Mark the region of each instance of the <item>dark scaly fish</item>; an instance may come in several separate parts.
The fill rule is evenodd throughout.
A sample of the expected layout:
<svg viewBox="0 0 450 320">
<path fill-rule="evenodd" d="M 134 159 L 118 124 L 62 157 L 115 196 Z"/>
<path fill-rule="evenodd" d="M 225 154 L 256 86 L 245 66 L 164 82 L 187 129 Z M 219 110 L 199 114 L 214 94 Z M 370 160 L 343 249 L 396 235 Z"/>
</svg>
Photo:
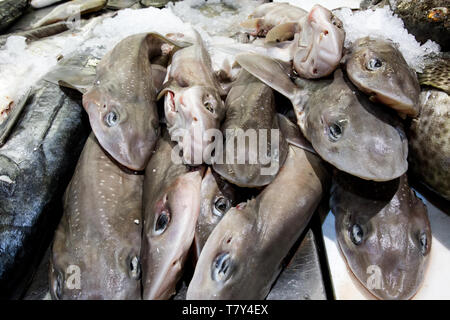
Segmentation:
<svg viewBox="0 0 450 320">
<path fill-rule="evenodd" d="M 335 216 L 335 225 L 338 244 L 352 273 L 370 293 L 380 299 L 409 299 L 413 297 L 421 285 L 428 261 L 432 241 L 431 230 L 425 206 L 408 184 L 406 175 L 392 181 L 380 183 L 361 180 L 346 174 L 340 173 L 334 179 L 331 193 L 330 206 Z"/>
<path fill-rule="evenodd" d="M 370 100 L 374 102 L 380 102 L 396 110 L 401 113 L 414 117 L 419 113 L 419 100 L 420 88 L 415 71 L 410 68 L 403 57 L 401 53 L 394 44 L 390 41 L 378 38 L 365 37 L 357 40 L 350 48 L 345 58 L 345 67 L 349 78 L 356 87 L 370 96 Z"/>
<path fill-rule="evenodd" d="M 4 0 L 0 2 L 0 32 L 6 29 L 18 19 L 25 12 L 28 5 L 28 0 Z"/>
<path fill-rule="evenodd" d="M 283 135 L 279 129 L 278 119 L 276 113 L 273 90 L 268 86 L 243 69 L 237 80 L 233 85 L 226 99 L 226 117 L 221 129 L 225 139 L 223 149 L 225 156 L 216 150 L 213 166 L 214 170 L 228 181 L 241 187 L 260 187 L 269 184 L 275 177 L 285 161 L 288 151 L 288 145 Z M 233 156 L 231 164 L 228 161 L 229 155 L 232 151 Z M 250 140 L 246 144 L 246 134 Z M 229 141 L 233 139 L 231 147 Z"/>
<path fill-rule="evenodd" d="M 142 226 L 142 198 L 143 176 L 124 171 L 103 151 L 92 133 L 86 143 L 74 174 L 64 196 L 64 213 L 55 235 L 50 260 L 49 276 L 50 292 L 53 299 L 141 299 L 141 291 L 140 250 Z"/>
<path fill-rule="evenodd" d="M 314 149 L 323 159 L 341 170 L 367 180 L 384 181 L 395 179 L 406 172 L 408 165 L 407 161 L 408 145 L 402 126 L 398 120 L 375 105 L 363 94 L 359 92 L 343 74 L 339 68 L 334 74 L 334 81 L 330 84 L 328 80 L 316 81 L 298 79 L 295 85 L 287 75 L 286 67 L 280 62 L 261 55 L 251 54 L 239 54 L 236 58 L 240 65 L 259 79 L 291 100 L 297 117 L 297 123 L 305 137 L 310 141 Z"/>
<path fill-rule="evenodd" d="M 446 199 L 450 201 L 450 98 L 447 93 L 437 90 L 422 91 L 420 98 L 421 102 L 421 111 L 419 117 L 412 120 L 408 133 L 410 151 L 409 156 L 410 172 L 423 183 L 435 192 Z"/>
<path fill-rule="evenodd" d="M 261 194 L 246 203 L 242 203 L 230 210 L 214 229 L 207 241 L 201 253 L 192 279 L 188 288 L 187 299 L 264 299 L 281 270 L 282 262 L 308 223 L 322 196 L 327 175 L 320 159 L 316 156 L 304 150 L 291 145 L 286 161 L 275 180 L 264 189 Z"/>
<path fill-rule="evenodd" d="M 195 229 L 200 209 L 200 194 L 202 175 L 202 170 L 191 171 L 181 163 L 174 163 L 171 159 L 173 145 L 167 132 L 166 131 L 158 141 L 157 147 L 145 170 L 143 198 L 144 227 L 141 253 L 142 263 L 142 274 L 143 298 L 147 300 L 155 300 L 168 299 L 176 293 L 175 287 L 181 276 L 186 259 L 194 238 Z"/>
<path fill-rule="evenodd" d="M 195 231 L 194 241 L 196 257 L 198 258 L 203 247 L 214 228 L 232 207 L 238 204 L 239 196 L 235 187 L 224 180 L 218 175 L 208 168 L 202 180 L 200 192 L 200 211 Z"/>
<path fill-rule="evenodd" d="M 0 298 L 18 298 L 22 293 L 44 250 L 44 246 L 47 246 L 60 218 L 60 200 L 74 168 L 89 130 L 87 119 L 82 120 L 84 112 L 79 101 L 70 97 L 58 86 L 41 80 L 32 92 L 16 125 L 0 150 Z"/>
<path fill-rule="evenodd" d="M 143 170 L 147 164 L 159 135 L 159 118 L 156 103 L 156 97 L 161 85 L 161 72 L 155 73 L 151 61 L 171 54 L 176 48 L 174 43 L 155 33 L 147 33 L 129 36 L 121 41 L 108 53 L 102 59 L 97 67 L 97 76 L 93 86 L 83 97 L 83 105 L 88 114 L 93 131 L 102 147 L 119 163 L 133 170 Z"/>
<path fill-rule="evenodd" d="M 159 98 L 165 96 L 164 106 L 166 122 L 172 141 L 176 141 L 183 152 L 183 159 L 188 164 L 201 164 L 204 159 L 199 159 L 210 142 L 205 132 L 210 129 L 218 129 L 225 114 L 225 108 L 221 97 L 225 94 L 214 74 L 212 67 L 211 60 L 200 35 L 195 30 L 195 43 L 191 46 L 178 51 L 173 55 L 172 62 L 170 66 L 168 80 L 159 94 Z"/>
<path fill-rule="evenodd" d="M 418 73 L 419 81 L 420 85 L 431 86 L 444 91 L 448 94 L 450 94 L 450 54 L 445 54 L 440 56 L 427 59 L 425 63 L 425 67 L 422 73 Z"/>
</svg>

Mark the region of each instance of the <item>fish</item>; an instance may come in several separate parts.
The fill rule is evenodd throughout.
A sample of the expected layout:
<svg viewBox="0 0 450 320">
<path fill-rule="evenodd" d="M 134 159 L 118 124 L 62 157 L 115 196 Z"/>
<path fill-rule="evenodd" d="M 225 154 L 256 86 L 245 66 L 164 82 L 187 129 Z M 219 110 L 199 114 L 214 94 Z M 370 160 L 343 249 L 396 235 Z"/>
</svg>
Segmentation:
<svg viewBox="0 0 450 320">
<path fill-rule="evenodd" d="M 285 18 L 291 20 L 289 11 L 298 17 L 299 21 L 279 24 L 270 30 L 266 37 L 266 46 L 264 50 L 266 55 L 278 59 L 287 55 L 292 63 L 293 70 L 301 77 L 309 79 L 315 79 L 325 77 L 329 75 L 337 68 L 342 57 L 345 37 L 345 33 L 342 22 L 329 10 L 319 5 L 315 5 L 308 14 L 304 15 L 299 13 L 295 14 L 296 10 L 303 10 L 299 8 L 295 9 L 286 4 L 271 3 L 262 5 L 263 6 L 276 7 L 281 4 L 285 8 L 282 14 L 286 15 L 274 20 Z M 288 39 L 292 39 L 291 45 L 284 45 L 282 49 L 275 49 Z M 274 46 L 267 46 L 267 43 L 274 43 Z"/>
<path fill-rule="evenodd" d="M 356 87 L 363 92 L 369 95 L 371 101 L 384 104 L 394 109 L 403 114 L 413 117 L 417 116 L 419 112 L 419 100 L 420 88 L 416 73 L 408 65 L 403 56 L 393 42 L 379 38 L 366 37 L 359 39 L 352 44 L 348 52 L 344 58 L 346 71 L 349 78 Z"/>
<path fill-rule="evenodd" d="M 299 21 L 308 14 L 308 12 L 296 6 L 291 5 L 288 3 L 265 3 L 258 6 L 248 18 L 240 24 L 253 36 L 266 37 L 267 42 L 279 40 L 282 41 L 292 38 L 295 31 L 300 31 Z M 289 33 L 283 32 L 284 35 L 282 39 L 276 35 L 277 30 L 282 30 L 286 28 L 293 31 Z M 271 38 L 277 38 L 274 40 Z"/>
<path fill-rule="evenodd" d="M 267 85 L 256 78 L 243 69 L 230 91 L 225 102 L 226 116 L 221 129 L 225 138 L 223 154 L 216 149 L 213 162 L 213 170 L 230 182 L 241 187 L 247 187 L 251 188 L 264 186 L 272 182 L 285 160 L 288 152 L 288 145 L 279 127 L 273 90 Z M 228 156 L 231 152 L 233 157 Z M 248 144 L 246 141 L 248 134 Z"/>
<path fill-rule="evenodd" d="M 18 36 L 25 37 L 28 43 L 34 41 L 61 33 L 68 30 L 69 28 L 68 24 L 64 21 L 65 22 L 59 22 L 52 24 L 40 27 L 33 29 L 22 31 L 20 31 L 0 36 L 0 46 L 6 44 L 8 37 L 13 36 Z"/>
<path fill-rule="evenodd" d="M 60 300 L 141 299 L 141 281 L 140 253 L 142 224 L 142 202 L 143 176 L 122 170 L 101 148 L 92 132 L 85 145 L 72 178 L 64 196 L 64 214 L 55 233 L 50 257 L 49 284 L 52 299 Z"/>
<path fill-rule="evenodd" d="M 140 4 L 144 7 L 154 7 L 161 8 L 166 6 L 170 1 L 175 2 L 178 0 L 140 0 Z"/>
<path fill-rule="evenodd" d="M 443 54 L 443 55 L 426 59 L 424 71 L 418 74 L 420 86 L 430 86 L 442 90 L 448 94 L 450 94 L 450 54 Z"/>
<path fill-rule="evenodd" d="M 106 6 L 107 0 L 74 0 L 61 4 L 54 8 L 52 11 L 32 25 L 32 28 L 36 28 L 40 27 L 60 21 L 65 20 L 78 14 L 82 15 L 93 12 L 99 11 Z"/>
<path fill-rule="evenodd" d="M 439 195 L 447 200 L 450 200 L 450 98 L 448 94 L 439 90 L 432 89 L 430 90 L 425 90 L 420 94 L 421 110 L 420 115 L 412 121 L 407 131 L 410 151 L 408 157 L 411 175 Z"/>
<path fill-rule="evenodd" d="M 159 135 L 159 117 L 156 102 L 156 98 L 161 85 L 161 72 L 154 72 L 155 68 L 152 68 L 152 59 L 160 59 L 165 55 L 170 55 L 178 48 L 175 43 L 155 33 L 144 33 L 130 36 L 122 40 L 101 59 L 96 69 L 96 77 L 93 85 L 83 96 L 83 106 L 88 114 L 92 129 L 102 147 L 118 162 L 132 170 L 140 171 L 145 169 Z"/>
<path fill-rule="evenodd" d="M 143 216 L 144 222 L 141 252 L 143 297 L 144 300 L 161 300 L 168 299 L 176 293 L 176 283 L 180 280 L 187 257 L 194 238 L 196 225 L 200 210 L 200 194 L 203 172 L 202 168 L 192 171 L 180 161 L 176 162 L 171 161 L 173 145 L 166 129 L 158 141 L 156 149 L 146 168 L 144 178 L 143 203 Z"/>
<path fill-rule="evenodd" d="M 214 228 L 233 206 L 237 205 L 240 198 L 241 198 L 236 187 L 224 180 L 209 167 L 208 167 L 202 179 L 200 193 L 200 211 L 195 231 L 194 240 L 194 244 L 196 256 L 198 258 L 209 236 Z"/>
<path fill-rule="evenodd" d="M 38 9 L 42 8 L 55 4 L 59 2 L 61 2 L 64 0 L 31 0 L 30 3 L 30 4 L 33 8 Z"/>
<path fill-rule="evenodd" d="M 8 107 L 9 112 L 6 113 L 7 119 L 0 124 L 0 147 L 4 145 L 15 126 L 19 120 L 22 113 L 27 104 L 30 95 L 31 87 L 20 99 L 16 104 L 12 103 L 12 105 Z M 2 116 L 4 112 L 2 112 L 1 111 Z"/>
<path fill-rule="evenodd" d="M 421 285 L 429 259 L 432 241 L 431 230 L 426 207 L 409 186 L 406 174 L 391 181 L 379 183 L 361 180 L 346 174 L 337 173 L 333 179 L 330 202 L 330 207 L 335 217 L 335 226 L 338 245 L 351 272 L 366 289 L 375 297 L 386 300 L 397 299 L 409 299 L 413 297 Z"/>
<path fill-rule="evenodd" d="M 213 71 L 210 57 L 199 34 L 195 30 L 195 42 L 190 46 L 179 50 L 173 55 L 168 74 L 168 80 L 159 94 L 158 99 L 164 97 L 164 109 L 166 122 L 172 141 L 176 141 L 183 154 L 184 161 L 188 164 L 200 164 L 204 162 L 210 162 L 210 158 L 203 159 L 203 152 L 211 141 L 205 133 L 211 129 L 218 129 L 225 115 L 225 107 L 221 97 L 226 95 Z"/>
<path fill-rule="evenodd" d="M 264 299 L 280 272 L 283 260 L 306 227 L 319 202 L 326 187 L 328 174 L 320 158 L 291 144 L 287 158 L 282 168 L 274 181 L 265 188 L 257 197 L 233 207 L 222 219 L 213 230 L 204 247 L 197 262 L 192 279 L 188 287 L 187 300 L 219 299 L 242 300 Z"/>
<path fill-rule="evenodd" d="M 90 129 L 82 108 L 80 98 L 64 91 L 59 86 L 40 80 L 31 91 L 19 118 L 0 150 L 0 248 L 2 248 L 0 256 L 0 299 L 16 299 L 22 296 L 40 259 L 49 243 L 60 218 L 60 202 L 62 194 L 70 179 Z"/>
<path fill-rule="evenodd" d="M 408 143 L 402 124 L 397 117 L 380 108 L 371 102 L 368 97 L 358 91 L 344 75 L 341 69 L 335 71 L 333 81 L 323 80 L 318 81 L 299 79 L 294 83 L 289 76 L 283 63 L 265 56 L 252 53 L 243 53 L 236 56 L 236 60 L 243 68 L 268 85 L 291 100 L 297 119 L 297 123 L 305 137 L 309 141 L 316 152 L 326 161 L 340 170 L 367 180 L 380 181 L 387 181 L 395 179 L 405 173 L 408 167 L 407 157 L 408 151 Z"/>
<path fill-rule="evenodd" d="M 117 10 L 128 8 L 129 8 L 139 2 L 139 0 L 108 0 L 106 7 L 106 8 L 110 9 Z"/>
<path fill-rule="evenodd" d="M 18 19 L 24 14 L 28 6 L 28 0 L 4 0 L 0 2 L 0 32 L 5 30 L 9 27 Z"/>
</svg>

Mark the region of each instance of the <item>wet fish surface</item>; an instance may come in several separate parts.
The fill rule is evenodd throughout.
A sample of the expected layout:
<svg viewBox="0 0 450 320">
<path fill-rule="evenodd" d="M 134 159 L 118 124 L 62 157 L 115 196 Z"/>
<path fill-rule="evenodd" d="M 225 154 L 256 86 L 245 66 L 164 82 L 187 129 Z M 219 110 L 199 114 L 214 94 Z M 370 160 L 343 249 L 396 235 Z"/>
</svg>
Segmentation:
<svg viewBox="0 0 450 320">
<path fill-rule="evenodd" d="M 30 3 L 30 4 L 32 7 L 37 9 L 42 8 L 55 4 L 59 2 L 61 2 L 64 0 L 31 0 Z"/>
<path fill-rule="evenodd" d="M 360 180 L 347 174 L 339 173 L 334 179 L 331 193 L 330 204 L 331 209 L 335 216 L 335 223 L 338 245 L 352 273 L 371 294 L 380 299 L 409 299 L 413 297 L 421 285 L 429 258 L 432 238 L 426 207 L 409 186 L 406 175 L 392 181 L 380 183 Z"/>
<path fill-rule="evenodd" d="M 0 2 L 0 32 L 6 29 L 18 19 L 25 11 L 28 6 L 28 0 L 4 0 Z"/>
<path fill-rule="evenodd" d="M 0 151 L 0 245 L 1 249 L 0 262 L 0 297 L 5 298 L 18 298 L 23 292 L 38 261 L 46 242 L 54 231 L 60 217 L 60 199 L 73 171 L 85 140 L 89 131 L 87 119 L 83 119 L 83 112 L 80 101 L 65 93 L 56 85 L 41 81 L 36 86 L 17 123 Z"/>
<path fill-rule="evenodd" d="M 348 77 L 357 88 L 370 96 L 370 100 L 374 102 L 380 102 L 400 112 L 408 115 L 414 117 L 419 113 L 419 102 L 420 86 L 415 73 L 408 65 L 400 52 L 394 44 L 390 41 L 379 38 L 366 37 L 357 40 L 350 48 L 348 53 L 345 58 L 345 64 Z"/>
<path fill-rule="evenodd" d="M 316 82 L 298 78 L 295 85 L 287 74 L 285 66 L 279 61 L 257 54 L 239 54 L 236 58 L 241 66 L 256 77 L 291 100 L 297 119 L 297 123 L 307 140 L 311 142 L 314 149 L 323 159 L 341 170 L 366 180 L 387 181 L 397 178 L 406 172 L 408 167 L 407 159 L 408 149 L 408 143 L 402 125 L 395 116 L 388 113 L 372 103 L 366 96 L 358 91 L 344 75 L 340 69 L 336 70 L 333 82 Z"/>
<path fill-rule="evenodd" d="M 410 151 L 409 155 L 410 171 L 413 175 L 435 192 L 444 198 L 450 201 L 450 98 L 448 94 L 438 90 L 433 89 L 424 91 L 420 94 L 421 106 L 421 112 L 418 118 L 412 120 L 408 133 Z"/>
<path fill-rule="evenodd" d="M 259 196 L 233 208 L 225 215 L 213 231 L 207 241 L 197 263 L 193 277 L 188 288 L 187 299 L 264 299 L 281 270 L 281 263 L 307 225 L 321 198 L 326 183 L 327 175 L 321 161 L 317 156 L 294 146 L 290 146 L 289 153 L 284 165 L 273 182 L 263 190 Z M 288 190 L 278 192 L 286 186 L 290 186 Z"/>
<path fill-rule="evenodd" d="M 210 57 L 199 34 L 195 32 L 195 43 L 190 46 L 176 52 L 173 56 L 168 79 L 158 97 L 165 96 L 164 107 L 167 126 L 172 140 L 177 142 L 183 153 L 183 159 L 188 164 L 201 164 L 204 159 L 198 159 L 198 155 L 203 155 L 204 148 L 211 142 L 204 133 L 210 129 L 218 129 L 225 114 L 225 108 L 221 96 L 225 95 L 213 71 Z"/>
<path fill-rule="evenodd" d="M 142 200 L 143 176 L 123 171 L 102 149 L 92 133 L 86 143 L 74 174 L 64 196 L 64 213 L 55 235 L 51 251 L 49 274 L 50 292 L 53 299 L 141 299 L 141 283 L 140 250 L 142 226 Z"/>
<path fill-rule="evenodd" d="M 53 24 L 44 26 L 29 30 L 16 32 L 4 35 L 5 36 L 0 36 L 0 46 L 3 46 L 6 42 L 8 37 L 13 36 L 21 36 L 26 38 L 28 42 L 34 41 L 40 39 L 58 34 L 68 30 L 69 26 L 66 22 L 58 22 Z"/>
<path fill-rule="evenodd" d="M 186 259 L 194 238 L 195 229 L 200 209 L 200 193 L 202 178 L 201 170 L 191 171 L 184 164 L 171 162 L 171 156 L 173 145 L 165 129 L 162 136 L 158 141 L 157 147 L 145 170 L 143 198 L 144 225 L 141 254 L 142 262 L 142 271 L 143 299 L 148 300 L 157 300 L 168 299 L 176 293 L 175 287 L 181 276 Z"/>
<path fill-rule="evenodd" d="M 83 95 L 83 105 L 88 114 L 93 131 L 102 147 L 116 160 L 123 165 L 133 170 L 143 170 L 147 164 L 159 135 L 159 118 L 156 103 L 156 97 L 165 75 L 155 71 L 152 67 L 152 59 L 160 59 L 171 54 L 174 47 L 170 41 L 155 33 L 131 35 L 122 40 L 108 53 L 102 59 L 96 68 L 97 76 L 91 89 Z"/>
<path fill-rule="evenodd" d="M 230 182 L 241 187 L 260 187 L 269 184 L 275 177 L 285 161 L 288 151 L 288 145 L 279 127 L 276 111 L 273 90 L 268 86 L 243 69 L 237 80 L 233 85 L 228 95 L 225 103 L 226 113 L 225 121 L 222 126 L 222 132 L 225 138 L 223 150 L 225 157 L 216 150 L 213 166 L 214 170 Z M 230 163 L 228 154 L 232 152 L 233 156 Z M 247 133 L 249 138 L 247 144 L 246 137 Z M 230 139 L 232 143 L 230 148 Z"/>
</svg>

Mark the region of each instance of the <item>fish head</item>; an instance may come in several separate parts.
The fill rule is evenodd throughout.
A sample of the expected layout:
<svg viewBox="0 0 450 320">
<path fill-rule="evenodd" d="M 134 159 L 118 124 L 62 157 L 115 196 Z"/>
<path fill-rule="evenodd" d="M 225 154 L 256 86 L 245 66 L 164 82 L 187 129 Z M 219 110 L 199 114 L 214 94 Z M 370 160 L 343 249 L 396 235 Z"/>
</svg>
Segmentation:
<svg viewBox="0 0 450 320">
<path fill-rule="evenodd" d="M 352 273 L 370 293 L 380 299 L 409 299 L 413 297 L 422 283 L 430 252 L 432 239 L 430 226 L 425 205 L 416 196 L 406 183 L 398 182 L 407 178 L 402 177 L 386 183 L 381 183 L 382 187 L 386 189 L 382 198 L 374 198 L 377 188 L 369 188 L 365 190 L 373 194 L 369 197 L 351 194 L 342 188 L 337 191 L 333 186 L 331 204 L 336 217 L 335 224 L 339 246 Z"/>
<path fill-rule="evenodd" d="M 195 155 L 203 155 L 204 148 L 212 141 L 204 133 L 211 129 L 219 129 L 220 123 L 224 116 L 225 112 L 225 106 L 218 92 L 214 88 L 202 86 L 193 86 L 174 90 L 168 89 L 164 89 L 165 97 L 164 109 L 169 130 L 172 140 L 177 141 L 183 153 L 183 158 L 186 163 L 191 164 L 201 164 L 195 159 Z"/>
<path fill-rule="evenodd" d="M 345 59 L 346 70 L 349 78 L 359 89 L 369 95 L 372 101 L 382 103 L 400 112 L 413 116 L 417 116 L 419 109 L 419 101 L 420 87 L 416 74 L 408 65 L 401 53 L 391 41 L 375 38 L 366 37 L 358 40 L 353 44 Z"/>
<path fill-rule="evenodd" d="M 121 96 L 113 93 L 122 92 L 111 83 L 103 83 L 98 80 L 94 86 L 87 93 L 83 95 L 83 106 L 89 116 L 89 120 L 93 131 L 100 144 L 117 162 L 130 169 L 139 171 L 144 169 L 151 155 L 160 132 L 159 127 L 159 121 L 155 103 L 149 96 L 125 95 Z"/>
<path fill-rule="evenodd" d="M 226 215 L 220 222 L 212 232 L 205 245 L 198 260 L 193 277 L 189 285 L 187 293 L 187 299 L 231 299 L 235 294 L 235 288 L 240 279 L 247 277 L 251 269 L 247 265 L 243 265 L 240 261 L 249 261 L 245 257 L 252 254 L 250 247 L 255 247 L 257 240 L 253 229 L 256 227 L 256 221 L 257 204 L 255 198 L 246 203 L 242 203 L 230 209 Z M 234 227 L 239 224 L 239 228 Z"/>
<path fill-rule="evenodd" d="M 345 34 L 342 22 L 329 10 L 319 5 L 315 5 L 306 18 L 306 22 L 298 40 L 298 49 L 294 55 L 293 62 L 294 69 L 302 77 L 310 79 L 319 78 L 329 75 L 336 69 L 342 57 Z"/>
<path fill-rule="evenodd" d="M 386 181 L 394 179 L 405 173 L 408 167 L 407 160 L 408 146 L 406 136 L 400 123 L 397 123 L 378 109 L 362 94 L 348 85 L 348 81 L 344 79 L 341 71 L 337 70 L 332 84 L 318 91 L 309 98 L 305 110 L 305 135 L 311 143 L 315 151 L 326 161 L 343 171 L 367 180 Z"/>
<path fill-rule="evenodd" d="M 175 285 L 183 270 L 183 265 L 192 242 L 200 208 L 200 190 L 202 175 L 202 171 L 198 170 L 179 175 L 161 194 L 152 207 L 145 209 L 153 211 L 150 213 L 146 212 L 146 217 L 150 217 L 145 235 L 146 239 L 143 243 L 143 252 L 150 251 L 150 255 L 145 254 L 143 258 L 143 277 L 145 282 L 144 289 L 144 298 L 149 299 L 167 299 L 174 293 Z"/>
</svg>

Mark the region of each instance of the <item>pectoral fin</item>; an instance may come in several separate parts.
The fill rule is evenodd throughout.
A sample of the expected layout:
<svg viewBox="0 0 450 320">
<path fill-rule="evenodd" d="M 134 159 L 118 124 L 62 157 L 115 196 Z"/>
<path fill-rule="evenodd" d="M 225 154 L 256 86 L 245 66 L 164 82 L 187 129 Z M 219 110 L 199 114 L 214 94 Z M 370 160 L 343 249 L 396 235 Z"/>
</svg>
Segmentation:
<svg viewBox="0 0 450 320">
<path fill-rule="evenodd" d="M 95 68 L 91 67 L 86 67 L 66 66 L 62 65 L 57 67 L 45 75 L 43 79 L 46 81 L 65 87 L 69 88 L 74 89 L 84 94 L 94 83 L 96 76 L 96 72 Z"/>
<path fill-rule="evenodd" d="M 316 154 L 316 153 L 310 142 L 305 138 L 297 124 L 291 122 L 288 118 L 281 114 L 277 114 L 279 126 L 282 133 L 288 143 L 292 145 L 296 146 L 302 149 Z"/>
</svg>

